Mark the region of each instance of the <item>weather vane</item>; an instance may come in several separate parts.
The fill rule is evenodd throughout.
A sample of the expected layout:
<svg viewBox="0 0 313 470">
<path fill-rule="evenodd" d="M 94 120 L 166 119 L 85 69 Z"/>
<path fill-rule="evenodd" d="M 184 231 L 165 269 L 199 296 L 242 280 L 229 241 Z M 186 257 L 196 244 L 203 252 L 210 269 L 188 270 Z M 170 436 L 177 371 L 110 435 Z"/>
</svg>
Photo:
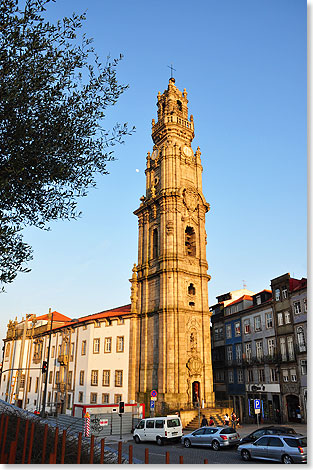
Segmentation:
<svg viewBox="0 0 313 470">
<path fill-rule="evenodd" d="M 171 66 L 167 66 L 171 69 L 171 78 L 173 78 L 173 69 L 175 71 L 177 70 L 173 68 L 172 63 Z"/>
</svg>

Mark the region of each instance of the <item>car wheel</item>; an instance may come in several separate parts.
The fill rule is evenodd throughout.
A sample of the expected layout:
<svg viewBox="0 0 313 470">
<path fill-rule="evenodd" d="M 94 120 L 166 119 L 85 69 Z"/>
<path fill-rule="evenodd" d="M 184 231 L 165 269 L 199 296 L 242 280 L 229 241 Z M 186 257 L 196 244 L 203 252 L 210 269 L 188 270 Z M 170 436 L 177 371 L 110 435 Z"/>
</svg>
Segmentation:
<svg viewBox="0 0 313 470">
<path fill-rule="evenodd" d="M 215 439 L 212 443 L 212 446 L 213 450 L 218 451 L 220 447 L 220 445 L 218 441 L 216 440 Z"/>
<path fill-rule="evenodd" d="M 293 462 L 292 458 L 288 455 L 287 454 L 282 457 L 282 462 L 285 464 L 292 464 Z"/>
<path fill-rule="evenodd" d="M 141 442 L 139 437 L 137 434 L 134 438 L 135 442 L 138 444 Z"/>
<path fill-rule="evenodd" d="M 163 445 L 163 441 L 161 437 L 159 436 L 157 436 L 156 441 L 157 445 L 162 446 Z"/>
<path fill-rule="evenodd" d="M 184 442 L 184 446 L 187 448 L 191 447 L 191 441 L 189 439 L 185 439 Z"/>
<path fill-rule="evenodd" d="M 249 451 L 248 451 L 245 449 L 244 448 L 241 452 L 241 456 L 244 461 L 249 461 L 251 458 Z"/>
</svg>

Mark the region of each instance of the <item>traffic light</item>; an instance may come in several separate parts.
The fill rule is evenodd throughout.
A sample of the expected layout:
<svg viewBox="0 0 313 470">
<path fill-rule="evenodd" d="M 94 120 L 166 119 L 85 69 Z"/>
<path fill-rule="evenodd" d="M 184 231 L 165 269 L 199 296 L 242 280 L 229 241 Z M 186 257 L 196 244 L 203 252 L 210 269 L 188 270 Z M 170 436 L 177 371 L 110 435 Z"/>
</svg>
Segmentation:
<svg viewBox="0 0 313 470">
<path fill-rule="evenodd" d="M 42 373 L 47 373 L 48 367 L 48 363 L 47 361 L 43 361 L 42 366 Z"/>
<path fill-rule="evenodd" d="M 124 402 L 120 401 L 122 402 L 119 402 L 119 413 L 124 413 L 125 409 L 124 411 Z"/>
</svg>

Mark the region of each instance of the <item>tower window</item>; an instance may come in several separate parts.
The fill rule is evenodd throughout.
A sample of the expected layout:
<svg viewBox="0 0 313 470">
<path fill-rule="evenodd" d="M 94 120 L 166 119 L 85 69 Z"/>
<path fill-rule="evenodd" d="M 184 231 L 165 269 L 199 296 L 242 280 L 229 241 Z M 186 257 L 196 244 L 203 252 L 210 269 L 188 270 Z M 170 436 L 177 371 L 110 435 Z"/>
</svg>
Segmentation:
<svg viewBox="0 0 313 470">
<path fill-rule="evenodd" d="M 180 100 L 177 100 L 177 104 L 179 112 L 180 111 L 182 111 L 182 104 Z"/>
<path fill-rule="evenodd" d="M 157 258 L 158 256 L 158 231 L 159 230 L 155 229 L 153 231 L 153 258 Z"/>
<path fill-rule="evenodd" d="M 193 295 L 194 297 L 196 290 L 195 292 L 195 288 L 193 284 L 191 283 L 188 287 L 188 293 L 189 295 Z"/>
<path fill-rule="evenodd" d="M 196 256 L 196 247 L 195 236 L 195 232 L 193 228 L 188 226 L 185 231 L 185 238 L 186 254 L 189 256 Z"/>
</svg>

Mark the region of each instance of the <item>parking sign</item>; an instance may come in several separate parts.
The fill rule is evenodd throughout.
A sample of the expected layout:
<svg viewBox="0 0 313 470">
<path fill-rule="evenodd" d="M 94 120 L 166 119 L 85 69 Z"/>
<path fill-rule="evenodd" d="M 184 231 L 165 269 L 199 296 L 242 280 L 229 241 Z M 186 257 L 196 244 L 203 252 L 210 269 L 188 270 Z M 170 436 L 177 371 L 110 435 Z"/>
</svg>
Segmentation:
<svg viewBox="0 0 313 470">
<path fill-rule="evenodd" d="M 254 410 L 256 414 L 259 413 L 260 413 L 261 406 L 261 402 L 260 399 L 255 399 L 254 402 Z"/>
<path fill-rule="evenodd" d="M 154 409 L 155 407 L 155 401 L 154 400 L 150 400 L 150 409 Z"/>
</svg>

